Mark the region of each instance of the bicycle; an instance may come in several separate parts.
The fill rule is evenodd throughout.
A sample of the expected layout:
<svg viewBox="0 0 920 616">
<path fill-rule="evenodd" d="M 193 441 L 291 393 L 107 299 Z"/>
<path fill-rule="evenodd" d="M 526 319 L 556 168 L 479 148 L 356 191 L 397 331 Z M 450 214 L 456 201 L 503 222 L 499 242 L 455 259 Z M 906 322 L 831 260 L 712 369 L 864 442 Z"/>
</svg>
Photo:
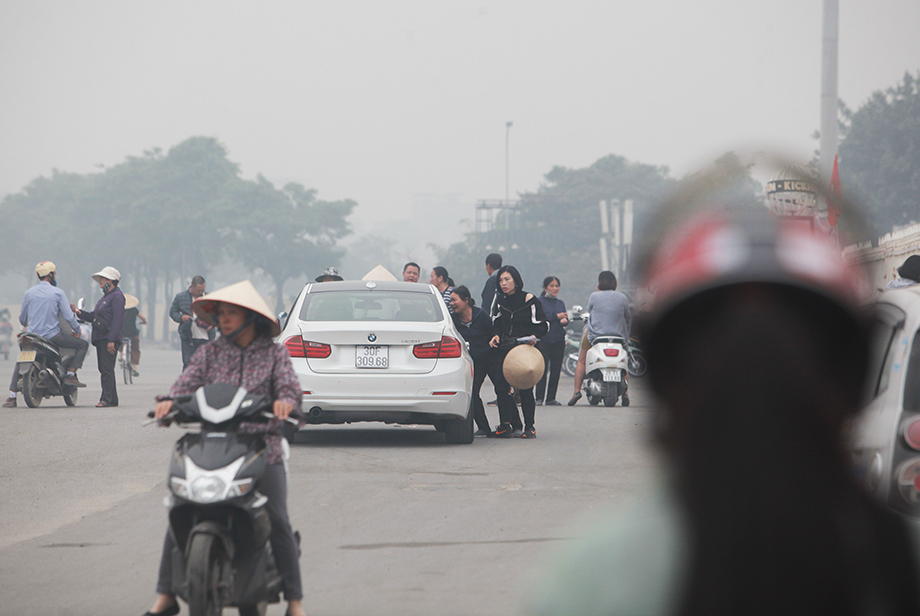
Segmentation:
<svg viewBox="0 0 920 616">
<path fill-rule="evenodd" d="M 123 338 L 121 347 L 119 353 L 119 362 L 122 367 L 123 372 L 124 384 L 133 384 L 134 367 L 131 362 L 132 342 L 131 338 Z"/>
</svg>

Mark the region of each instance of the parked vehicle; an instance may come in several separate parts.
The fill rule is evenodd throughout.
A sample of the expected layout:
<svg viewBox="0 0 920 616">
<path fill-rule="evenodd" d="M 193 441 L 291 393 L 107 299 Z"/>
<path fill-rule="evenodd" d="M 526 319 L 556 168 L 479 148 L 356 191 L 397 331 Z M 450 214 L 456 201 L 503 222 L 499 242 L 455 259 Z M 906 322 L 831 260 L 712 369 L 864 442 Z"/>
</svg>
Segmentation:
<svg viewBox="0 0 920 616">
<path fill-rule="evenodd" d="M 871 358 L 868 400 L 863 410 L 854 422 L 852 451 L 857 471 L 866 488 L 890 507 L 910 521 L 920 548 L 920 286 L 882 292 L 875 306 L 876 347 Z"/>
<path fill-rule="evenodd" d="M 268 499 L 257 491 L 256 486 L 267 465 L 267 450 L 262 435 L 237 432 L 240 423 L 272 419 L 272 400 L 267 396 L 251 394 L 237 385 L 213 384 L 202 387 L 193 394 L 175 397 L 172 409 L 162 420 L 168 423 L 200 424 L 200 432 L 188 431 L 177 441 L 170 463 L 168 482 L 170 493 L 165 503 L 169 510 L 170 531 L 177 542 L 172 555 L 173 586 L 188 604 L 191 616 L 220 616 L 223 607 L 237 607 L 241 616 L 264 615 L 267 603 L 278 602 L 282 583 L 270 547 L 271 524 L 266 506 Z"/>
<path fill-rule="evenodd" d="M 471 443 L 473 439 L 473 419 L 470 406 L 473 368 L 467 345 L 456 330 L 440 293 L 431 284 L 379 281 L 336 281 L 307 284 L 294 304 L 278 340 L 287 347 L 302 386 L 304 408 L 310 408 L 304 422 L 314 424 L 335 424 L 371 421 L 376 422 L 431 425 L 445 434 L 448 443 Z"/>
<path fill-rule="evenodd" d="M 62 396 L 67 406 L 75 406 L 78 397 L 77 388 L 64 382 L 66 371 L 62 363 L 64 358 L 74 354 L 76 350 L 71 348 L 59 349 L 51 340 L 30 332 L 25 332 L 17 336 L 20 350 L 17 360 L 19 375 L 19 389 L 28 407 L 37 408 L 45 397 Z"/>
</svg>

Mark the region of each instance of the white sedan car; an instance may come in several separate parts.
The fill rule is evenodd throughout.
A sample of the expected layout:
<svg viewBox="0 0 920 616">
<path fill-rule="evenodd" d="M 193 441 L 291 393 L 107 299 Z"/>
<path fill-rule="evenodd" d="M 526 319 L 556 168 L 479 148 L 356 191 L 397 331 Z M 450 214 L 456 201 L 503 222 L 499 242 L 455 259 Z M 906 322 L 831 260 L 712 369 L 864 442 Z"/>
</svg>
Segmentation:
<svg viewBox="0 0 920 616">
<path fill-rule="evenodd" d="M 473 441 L 473 419 L 470 405 L 473 373 L 473 364 L 465 343 L 456 330 L 442 297 L 432 285 L 401 282 L 343 281 L 307 284 L 294 304 L 278 340 L 287 347 L 302 386 L 305 421 L 312 424 L 336 424 L 368 421 L 408 424 L 428 424 L 445 433 L 448 443 L 469 443 Z"/>
<path fill-rule="evenodd" d="M 870 365 L 869 400 L 853 426 L 853 452 L 857 470 L 868 489 L 890 507 L 908 520 L 916 535 L 920 538 L 920 285 L 899 290 L 885 291 L 877 301 L 874 314 L 875 346 Z"/>
</svg>

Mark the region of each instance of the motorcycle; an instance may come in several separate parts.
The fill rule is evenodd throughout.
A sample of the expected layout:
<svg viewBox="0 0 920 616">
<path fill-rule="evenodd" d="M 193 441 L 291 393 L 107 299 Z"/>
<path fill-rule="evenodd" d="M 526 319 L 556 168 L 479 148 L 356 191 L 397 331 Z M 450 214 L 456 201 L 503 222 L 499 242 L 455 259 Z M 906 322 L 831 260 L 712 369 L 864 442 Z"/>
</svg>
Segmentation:
<svg viewBox="0 0 920 616">
<path fill-rule="evenodd" d="M 569 376 L 574 377 L 580 350 L 582 334 L 567 328 L 565 337 L 566 347 L 562 368 L 562 372 Z M 638 338 L 630 336 L 626 350 L 627 354 L 627 372 L 634 377 L 641 377 L 645 375 L 648 369 L 647 362 L 640 347 Z M 569 320 L 570 324 L 576 320 L 587 321 L 587 316 L 582 313 L 582 307 L 575 305 L 570 312 Z"/>
<path fill-rule="evenodd" d="M 9 309 L 3 308 L 0 312 L 0 353 L 4 355 L 4 360 L 8 360 L 12 341 L 13 327 L 10 322 L 11 316 Z"/>
<path fill-rule="evenodd" d="M 58 395 L 62 396 L 67 406 L 75 406 L 79 390 L 74 386 L 65 383 L 66 371 L 63 364 L 64 359 L 75 354 L 75 349 L 68 348 L 60 349 L 51 340 L 30 332 L 24 332 L 17 337 L 20 350 L 17 360 L 17 366 L 19 373 L 19 388 L 28 407 L 35 408 L 39 406 L 44 398 L 49 398 Z"/>
<path fill-rule="evenodd" d="M 168 507 L 170 532 L 175 540 L 172 558 L 172 586 L 189 605 L 191 616 L 218 616 L 225 605 L 237 607 L 241 616 L 264 615 L 267 604 L 280 601 L 281 578 L 274 561 L 269 540 L 271 524 L 266 506 L 268 499 L 254 489 L 267 464 L 267 449 L 262 435 L 238 432 L 240 422 L 272 420 L 272 400 L 267 396 L 251 394 L 237 385 L 213 384 L 200 388 L 193 394 L 175 397 L 172 408 L 162 421 L 166 423 L 200 424 L 200 432 L 189 431 L 177 441 L 170 463 L 168 482 L 170 493 L 163 503 Z"/>
<path fill-rule="evenodd" d="M 613 407 L 626 392 L 627 388 L 626 376 L 628 369 L 627 343 L 623 338 L 615 336 L 600 336 L 594 340 L 586 355 L 586 376 L 582 385 L 589 403 L 593 406 L 603 401 L 605 406 Z M 623 406 L 629 406 L 628 397 L 623 397 Z"/>
</svg>

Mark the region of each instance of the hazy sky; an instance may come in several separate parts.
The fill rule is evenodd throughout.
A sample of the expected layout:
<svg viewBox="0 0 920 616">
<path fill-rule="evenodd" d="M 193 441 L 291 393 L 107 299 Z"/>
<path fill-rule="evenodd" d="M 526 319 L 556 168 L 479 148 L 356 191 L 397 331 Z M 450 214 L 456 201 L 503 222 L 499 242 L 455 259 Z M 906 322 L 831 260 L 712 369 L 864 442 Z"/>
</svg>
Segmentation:
<svg viewBox="0 0 920 616">
<path fill-rule="evenodd" d="M 0 196 L 54 169 L 85 173 L 156 146 L 166 149 L 195 134 L 217 137 L 249 178 L 260 172 L 278 183 L 293 180 L 317 189 L 323 199 L 354 198 L 359 231 L 371 229 L 388 219 L 427 215 L 412 208 L 428 200 L 469 205 L 467 219 L 477 198 L 503 198 L 505 191 L 505 122 L 511 120 L 510 193 L 535 190 L 552 166 L 583 167 L 612 152 L 643 163 L 670 166 L 675 176 L 738 146 L 777 149 L 806 158 L 818 144 L 809 137 L 819 126 L 822 1 L 741 2 L 737 0 L 593 1 L 442 1 L 430 0 L 324 1 L 82 1 L 0 0 L 0 148 Z M 920 69 L 920 0 L 840 1 L 839 93 L 854 110 L 872 93 Z"/>
</svg>

